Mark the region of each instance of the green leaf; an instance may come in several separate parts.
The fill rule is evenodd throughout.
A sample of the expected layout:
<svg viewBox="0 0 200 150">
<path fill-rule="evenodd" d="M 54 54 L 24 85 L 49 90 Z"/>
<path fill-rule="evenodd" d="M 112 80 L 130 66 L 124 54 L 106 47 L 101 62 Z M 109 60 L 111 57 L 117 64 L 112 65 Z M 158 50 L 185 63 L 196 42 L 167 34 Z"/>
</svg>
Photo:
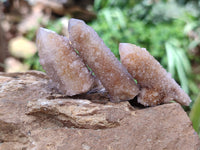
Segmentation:
<svg viewBox="0 0 200 150">
<path fill-rule="evenodd" d="M 118 19 L 119 23 L 121 27 L 121 28 L 125 28 L 126 26 L 126 25 L 125 21 L 126 23 L 125 18 L 122 12 L 118 7 L 115 12 L 116 15 Z"/>
<path fill-rule="evenodd" d="M 168 70 L 171 74 L 173 78 L 175 75 L 175 58 L 174 57 L 175 55 L 173 47 L 169 42 L 166 42 L 165 45 L 165 47 L 167 54 Z"/>
<path fill-rule="evenodd" d="M 183 49 L 179 49 L 178 51 L 177 49 L 177 53 L 180 61 L 181 62 L 184 69 L 184 71 L 186 74 L 190 74 L 191 72 L 191 66 L 188 58 L 185 53 Z"/>
<path fill-rule="evenodd" d="M 199 45 L 200 44 L 200 40 L 196 40 L 192 41 L 189 45 L 189 49 L 193 49 Z"/>
<path fill-rule="evenodd" d="M 198 96 L 196 99 L 194 104 L 193 105 L 192 109 L 190 113 L 190 118 L 193 124 L 193 126 L 195 130 L 199 135 L 200 133 L 200 92 Z"/>
</svg>

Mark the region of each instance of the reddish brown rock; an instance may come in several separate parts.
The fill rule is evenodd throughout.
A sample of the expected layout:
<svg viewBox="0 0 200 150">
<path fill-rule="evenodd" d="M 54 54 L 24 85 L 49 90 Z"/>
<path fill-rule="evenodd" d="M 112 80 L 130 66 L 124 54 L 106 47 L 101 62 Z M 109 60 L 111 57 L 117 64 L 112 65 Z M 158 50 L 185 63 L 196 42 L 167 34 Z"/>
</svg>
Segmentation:
<svg viewBox="0 0 200 150">
<path fill-rule="evenodd" d="M 57 94 L 50 90 L 47 83 L 48 79 L 44 74 L 37 71 L 33 72 L 6 74 L 0 73 L 0 150 L 14 150 L 25 149 L 29 150 L 33 149 L 38 150 L 66 150 L 82 149 L 85 150 L 100 150 L 104 149 L 111 150 L 120 150 L 124 149 L 128 150 L 155 149 L 164 149 L 197 150 L 200 146 L 200 141 L 198 136 L 193 129 L 191 122 L 186 114 L 179 104 L 176 103 L 166 104 L 154 107 L 143 109 L 135 109 L 127 102 L 123 102 L 118 104 L 108 103 L 104 104 L 94 103 L 88 100 L 80 99 L 81 95 L 78 99 L 74 99 Z"/>
</svg>

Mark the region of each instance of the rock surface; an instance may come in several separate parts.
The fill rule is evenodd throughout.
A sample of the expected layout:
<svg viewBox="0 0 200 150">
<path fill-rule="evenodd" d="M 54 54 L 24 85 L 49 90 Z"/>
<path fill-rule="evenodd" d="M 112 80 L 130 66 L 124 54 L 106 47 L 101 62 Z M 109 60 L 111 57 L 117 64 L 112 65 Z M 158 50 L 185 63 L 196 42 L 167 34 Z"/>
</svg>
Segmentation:
<svg viewBox="0 0 200 150">
<path fill-rule="evenodd" d="M 142 109 L 137 109 L 131 106 L 128 102 L 124 102 L 117 104 L 107 102 L 101 103 L 95 103 L 85 99 L 87 96 L 67 97 L 62 95 L 56 94 L 53 90 L 48 87 L 48 79 L 44 73 L 33 71 L 24 73 L 14 73 L 10 74 L 0 73 L 0 150 L 17 150 L 21 149 L 26 150 L 56 150 L 72 150 L 76 149 L 81 150 L 120 150 L 124 149 L 128 150 L 153 149 L 164 149 L 197 150 L 200 146 L 200 141 L 198 136 L 193 129 L 191 122 L 186 114 L 179 104 L 176 103 L 166 104 L 154 107 Z M 95 100 L 95 96 L 93 97 L 88 96 L 88 98 Z M 102 98 L 100 95 L 98 98 Z"/>
</svg>

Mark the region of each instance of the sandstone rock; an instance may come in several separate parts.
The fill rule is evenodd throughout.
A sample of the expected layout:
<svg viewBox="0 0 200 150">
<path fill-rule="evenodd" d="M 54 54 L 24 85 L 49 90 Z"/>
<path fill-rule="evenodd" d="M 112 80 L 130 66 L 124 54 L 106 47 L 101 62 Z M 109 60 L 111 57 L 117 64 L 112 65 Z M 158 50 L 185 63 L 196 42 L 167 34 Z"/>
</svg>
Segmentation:
<svg viewBox="0 0 200 150">
<path fill-rule="evenodd" d="M 142 109 L 137 109 L 133 107 L 127 102 L 122 102 L 118 104 L 108 103 L 103 104 L 91 102 L 80 95 L 79 97 L 69 97 L 57 94 L 48 87 L 48 79 L 44 73 L 33 71 L 23 73 L 0 73 L 0 150 L 14 150 L 25 149 L 29 150 L 33 149 L 38 150 L 72 150 L 76 149 L 91 150 L 100 150 L 105 149 L 110 150 L 155 149 L 165 149 L 196 150 L 200 147 L 200 141 L 198 136 L 193 129 L 191 122 L 186 114 L 179 104 L 175 103 L 168 104 Z M 100 99 L 105 99 L 106 95 L 98 97 Z M 95 96 L 91 98 L 93 101 L 95 97 Z"/>
</svg>

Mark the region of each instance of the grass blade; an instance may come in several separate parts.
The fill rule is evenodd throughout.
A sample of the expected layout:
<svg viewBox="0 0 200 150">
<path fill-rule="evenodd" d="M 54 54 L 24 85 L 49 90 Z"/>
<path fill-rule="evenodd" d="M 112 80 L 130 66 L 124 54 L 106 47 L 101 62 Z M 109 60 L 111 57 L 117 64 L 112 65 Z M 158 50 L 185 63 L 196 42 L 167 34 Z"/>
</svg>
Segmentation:
<svg viewBox="0 0 200 150">
<path fill-rule="evenodd" d="M 192 109 L 190 113 L 190 118 L 193 124 L 193 127 L 198 134 L 200 134 L 200 92 L 199 94 L 193 105 Z"/>
</svg>

